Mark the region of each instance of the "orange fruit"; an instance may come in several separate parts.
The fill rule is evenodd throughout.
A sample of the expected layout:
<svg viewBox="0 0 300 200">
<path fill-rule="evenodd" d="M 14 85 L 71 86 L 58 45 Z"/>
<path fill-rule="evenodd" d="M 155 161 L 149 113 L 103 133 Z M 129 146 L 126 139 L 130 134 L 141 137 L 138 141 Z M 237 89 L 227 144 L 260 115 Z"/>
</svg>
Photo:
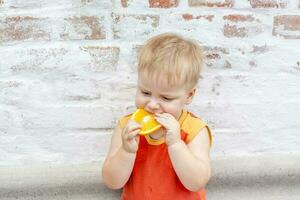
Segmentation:
<svg viewBox="0 0 300 200">
<path fill-rule="evenodd" d="M 161 128 L 161 126 L 155 119 L 153 115 L 143 109 L 137 109 L 133 114 L 131 117 L 131 119 L 135 121 L 141 125 L 142 126 L 141 128 L 140 135 L 147 135 Z"/>
</svg>

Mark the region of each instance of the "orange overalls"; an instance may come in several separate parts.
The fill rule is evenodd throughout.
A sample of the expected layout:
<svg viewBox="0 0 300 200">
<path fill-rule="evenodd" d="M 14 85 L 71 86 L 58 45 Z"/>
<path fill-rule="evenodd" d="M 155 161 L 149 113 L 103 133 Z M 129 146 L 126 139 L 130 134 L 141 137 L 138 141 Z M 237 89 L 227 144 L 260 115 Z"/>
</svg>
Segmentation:
<svg viewBox="0 0 300 200">
<path fill-rule="evenodd" d="M 146 136 L 140 136 L 139 148 L 138 149 L 132 173 L 128 181 L 124 186 L 121 199 L 124 200 L 206 200 L 206 194 L 204 188 L 197 192 L 190 191 L 183 186 L 176 174 L 172 166 L 167 150 L 167 146 L 164 142 L 164 139 L 154 140 L 148 135 Z M 190 141 L 198 134 L 201 129 L 206 127 L 209 133 L 210 141 L 211 143 L 211 134 L 209 128 L 203 121 L 187 111 L 184 111 L 179 120 L 181 128 L 181 138 L 186 144 Z M 121 127 L 124 128 L 131 115 L 121 118 L 119 122 Z"/>
</svg>

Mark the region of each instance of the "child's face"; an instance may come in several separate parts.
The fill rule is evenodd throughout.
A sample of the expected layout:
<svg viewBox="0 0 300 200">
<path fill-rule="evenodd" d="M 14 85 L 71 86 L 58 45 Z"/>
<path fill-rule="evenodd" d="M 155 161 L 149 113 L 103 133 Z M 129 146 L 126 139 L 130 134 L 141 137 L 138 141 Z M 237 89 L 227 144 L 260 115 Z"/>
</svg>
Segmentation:
<svg viewBox="0 0 300 200">
<path fill-rule="evenodd" d="M 166 80 L 163 76 L 158 79 L 152 79 L 144 73 L 140 73 L 139 75 L 137 88 L 135 101 L 137 108 L 143 108 L 147 111 L 151 113 L 167 113 L 171 114 L 178 120 L 181 114 L 184 107 L 191 102 L 193 96 L 195 92 L 195 88 L 188 91 L 185 87 L 171 86 L 168 85 Z"/>
</svg>

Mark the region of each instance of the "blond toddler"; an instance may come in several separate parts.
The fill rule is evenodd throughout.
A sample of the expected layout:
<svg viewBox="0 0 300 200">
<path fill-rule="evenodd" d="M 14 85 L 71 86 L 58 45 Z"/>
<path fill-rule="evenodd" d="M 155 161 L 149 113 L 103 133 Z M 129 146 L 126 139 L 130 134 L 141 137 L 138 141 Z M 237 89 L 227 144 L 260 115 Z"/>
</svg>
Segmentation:
<svg viewBox="0 0 300 200">
<path fill-rule="evenodd" d="M 138 63 L 138 77 L 135 103 L 137 108 L 142 108 L 155 116 L 156 121 L 161 124 L 162 128 L 148 135 L 140 135 L 141 125 L 130 119 L 132 114 L 122 117 L 113 131 L 110 148 L 102 169 L 103 182 L 110 188 L 117 189 L 123 188 L 121 200 L 205 200 L 205 186 L 209 180 L 211 175 L 210 158 L 209 153 L 212 140 L 210 130 L 206 123 L 187 110 L 186 106 L 192 102 L 203 63 L 202 50 L 196 41 L 186 39 L 173 33 L 164 33 L 156 36 L 147 41 L 141 50 Z"/>
</svg>

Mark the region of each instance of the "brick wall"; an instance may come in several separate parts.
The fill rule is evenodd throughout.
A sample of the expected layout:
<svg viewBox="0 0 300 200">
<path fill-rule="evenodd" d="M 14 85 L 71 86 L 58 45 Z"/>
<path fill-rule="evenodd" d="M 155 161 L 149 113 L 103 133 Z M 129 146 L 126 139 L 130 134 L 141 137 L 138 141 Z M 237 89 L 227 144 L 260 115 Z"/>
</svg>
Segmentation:
<svg viewBox="0 0 300 200">
<path fill-rule="evenodd" d="M 197 95 L 190 109 L 209 123 L 213 130 L 214 140 L 213 156 L 223 155 L 286 152 L 299 152 L 300 104 L 300 2 L 296 0 L 153 0 L 146 1 L 130 0 L 66 0 L 62 1 L 36 0 L 32 1 L 0 0 L 0 161 L 0 165 L 52 164 L 99 161 L 106 153 L 110 138 L 110 133 L 118 117 L 134 110 L 135 76 L 136 56 L 139 48 L 146 39 L 159 33 L 171 31 L 199 40 L 204 48 L 206 66 L 201 78 Z"/>
</svg>

